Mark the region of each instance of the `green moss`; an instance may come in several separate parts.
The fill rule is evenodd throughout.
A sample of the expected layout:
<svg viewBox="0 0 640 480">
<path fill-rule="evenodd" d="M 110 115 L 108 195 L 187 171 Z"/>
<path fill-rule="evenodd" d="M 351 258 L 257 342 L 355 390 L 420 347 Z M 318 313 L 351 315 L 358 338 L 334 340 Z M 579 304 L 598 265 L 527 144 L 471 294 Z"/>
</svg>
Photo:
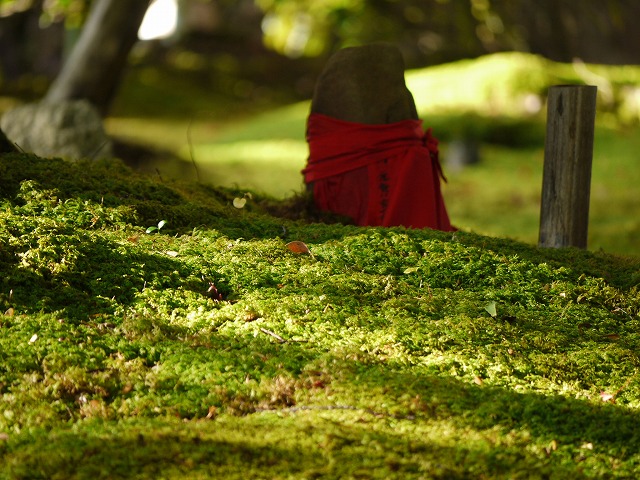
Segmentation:
<svg viewBox="0 0 640 480">
<path fill-rule="evenodd" d="M 307 222 L 304 213 L 275 217 L 267 211 L 286 213 L 286 203 L 254 196 L 243 209 L 233 208 L 234 191 L 192 184 L 164 183 L 134 174 L 119 163 L 73 164 L 12 153 L 0 158 L 2 178 L 0 213 L 0 478 L 514 478 L 631 478 L 640 460 L 640 439 L 634 426 L 640 419 L 639 359 L 640 267 L 638 260 L 576 250 L 543 250 L 517 242 L 461 232 L 370 228 Z M 295 254 L 285 246 L 291 240 L 305 241 L 312 254 Z M 146 228 L 167 219 L 162 231 L 146 234 Z"/>
</svg>

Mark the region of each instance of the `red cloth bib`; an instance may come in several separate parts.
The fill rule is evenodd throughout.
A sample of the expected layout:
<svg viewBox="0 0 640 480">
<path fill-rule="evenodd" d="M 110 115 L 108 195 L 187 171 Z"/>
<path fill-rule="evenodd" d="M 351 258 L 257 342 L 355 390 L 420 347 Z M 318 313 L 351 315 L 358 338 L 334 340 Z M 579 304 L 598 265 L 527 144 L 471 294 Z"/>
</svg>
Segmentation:
<svg viewBox="0 0 640 480">
<path fill-rule="evenodd" d="M 307 136 L 310 153 L 307 165 L 303 172 L 306 184 L 313 182 L 314 199 L 318 208 L 352 218 L 358 226 L 404 226 L 410 228 L 429 228 L 447 231 L 457 230 L 450 223 L 440 188 L 440 177 L 444 178 L 438 159 L 438 143 L 429 130 L 425 133 L 422 127 L 422 121 L 409 119 L 389 124 L 364 124 L 340 120 L 321 114 L 313 113 L 308 117 Z"/>
</svg>

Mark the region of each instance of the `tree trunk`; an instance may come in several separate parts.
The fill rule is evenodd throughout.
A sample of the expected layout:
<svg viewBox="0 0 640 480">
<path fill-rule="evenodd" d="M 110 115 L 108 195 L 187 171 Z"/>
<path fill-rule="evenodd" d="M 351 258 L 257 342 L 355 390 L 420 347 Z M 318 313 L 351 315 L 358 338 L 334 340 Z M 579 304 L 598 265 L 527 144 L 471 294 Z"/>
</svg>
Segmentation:
<svg viewBox="0 0 640 480">
<path fill-rule="evenodd" d="M 107 112 L 120 81 L 130 51 L 137 39 L 137 32 L 151 0 L 96 0 L 78 41 L 58 76 L 51 86 L 44 101 L 58 101 L 76 99 L 86 99 L 99 109 L 104 116 Z"/>
<path fill-rule="evenodd" d="M 552 248 L 569 247 L 587 248 L 587 242 L 590 190 L 597 87 L 586 85 L 558 85 L 549 89 L 548 102 L 547 137 L 546 135 L 540 222 L 539 246 Z"/>
<path fill-rule="evenodd" d="M 22 78 L 39 77 L 44 76 L 51 81 L 59 72 L 62 61 L 64 26 L 62 21 L 56 21 L 41 28 L 39 24 L 42 13 L 44 0 L 35 0 L 27 10 L 11 13 L 3 18 L 0 13 L 0 75 L 2 84 L 17 84 Z"/>
</svg>

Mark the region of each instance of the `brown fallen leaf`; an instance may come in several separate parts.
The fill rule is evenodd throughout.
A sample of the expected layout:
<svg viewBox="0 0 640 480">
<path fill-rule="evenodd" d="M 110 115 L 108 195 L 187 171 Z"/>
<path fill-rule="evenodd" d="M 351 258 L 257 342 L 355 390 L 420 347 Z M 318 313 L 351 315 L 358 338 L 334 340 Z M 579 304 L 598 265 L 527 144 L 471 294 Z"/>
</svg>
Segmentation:
<svg viewBox="0 0 640 480">
<path fill-rule="evenodd" d="M 592 326 L 593 325 L 587 322 L 582 322 L 577 325 L 578 329 L 580 334 L 583 334 L 585 329 L 590 329 Z"/>
<path fill-rule="evenodd" d="M 612 341 L 616 341 L 620 339 L 621 338 L 620 335 L 616 334 L 608 334 L 604 336 Z"/>
<path fill-rule="evenodd" d="M 286 246 L 291 252 L 299 254 L 311 254 L 310 250 L 304 242 L 298 241 L 293 241 L 288 243 L 287 242 Z"/>
<path fill-rule="evenodd" d="M 223 300 L 223 296 L 222 295 L 218 290 L 216 286 L 211 282 L 209 282 L 209 288 L 207 289 L 206 296 L 217 302 Z"/>
<path fill-rule="evenodd" d="M 213 406 L 210 406 L 208 410 L 208 413 L 205 418 L 208 419 L 215 419 L 218 415 L 218 411 L 217 407 Z"/>
<path fill-rule="evenodd" d="M 260 315 L 256 312 L 252 310 L 247 310 L 249 311 L 246 311 L 242 319 L 246 322 L 252 322 L 260 318 Z"/>
<path fill-rule="evenodd" d="M 478 385 L 483 385 L 483 379 L 481 377 L 477 376 L 475 376 L 474 379 L 474 383 Z"/>
</svg>

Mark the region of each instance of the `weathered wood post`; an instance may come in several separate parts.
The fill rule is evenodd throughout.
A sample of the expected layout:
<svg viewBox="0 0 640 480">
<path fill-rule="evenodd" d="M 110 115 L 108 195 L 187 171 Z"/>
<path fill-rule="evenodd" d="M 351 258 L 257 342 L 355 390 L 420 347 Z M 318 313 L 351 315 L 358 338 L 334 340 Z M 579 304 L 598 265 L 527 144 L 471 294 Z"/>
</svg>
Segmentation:
<svg viewBox="0 0 640 480">
<path fill-rule="evenodd" d="M 591 175 L 597 87 L 585 85 L 559 85 L 549 88 L 547 123 L 541 204 L 539 239 L 539 246 L 556 248 L 572 246 L 586 249 L 587 241 Z"/>
</svg>

